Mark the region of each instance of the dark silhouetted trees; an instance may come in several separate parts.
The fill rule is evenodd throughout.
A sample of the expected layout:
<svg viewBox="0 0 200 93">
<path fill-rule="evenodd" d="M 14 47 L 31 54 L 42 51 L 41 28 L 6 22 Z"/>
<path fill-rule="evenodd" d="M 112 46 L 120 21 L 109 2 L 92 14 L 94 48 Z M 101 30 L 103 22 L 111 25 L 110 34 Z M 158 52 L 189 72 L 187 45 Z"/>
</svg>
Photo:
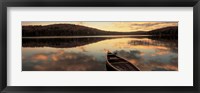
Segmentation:
<svg viewBox="0 0 200 93">
<path fill-rule="evenodd" d="M 154 30 L 146 32 L 145 31 L 127 32 L 119 32 L 105 31 L 94 28 L 79 25 L 69 24 L 54 24 L 50 25 L 46 25 L 44 26 L 39 25 L 31 26 L 22 26 L 22 36 L 24 37 L 41 36 L 85 36 L 102 35 L 150 35 L 159 36 L 174 35 L 178 35 L 178 27 L 168 27 Z"/>
</svg>

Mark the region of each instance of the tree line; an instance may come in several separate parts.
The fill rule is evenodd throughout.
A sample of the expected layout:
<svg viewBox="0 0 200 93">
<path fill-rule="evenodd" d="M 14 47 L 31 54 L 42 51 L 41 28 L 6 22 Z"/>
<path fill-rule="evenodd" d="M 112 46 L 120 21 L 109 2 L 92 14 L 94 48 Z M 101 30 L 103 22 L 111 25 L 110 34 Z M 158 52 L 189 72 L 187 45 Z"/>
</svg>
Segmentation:
<svg viewBox="0 0 200 93">
<path fill-rule="evenodd" d="M 171 35 L 178 35 L 178 27 L 174 26 L 175 27 L 168 27 L 154 30 L 146 32 L 145 31 L 127 32 L 121 32 L 107 31 L 101 30 L 94 28 L 79 25 L 69 24 L 53 24 L 51 25 L 46 25 L 44 26 L 40 25 L 26 26 L 22 26 L 22 36 L 24 37 L 41 36 L 81 36 L 103 35 L 152 35 L 156 36 Z"/>
</svg>

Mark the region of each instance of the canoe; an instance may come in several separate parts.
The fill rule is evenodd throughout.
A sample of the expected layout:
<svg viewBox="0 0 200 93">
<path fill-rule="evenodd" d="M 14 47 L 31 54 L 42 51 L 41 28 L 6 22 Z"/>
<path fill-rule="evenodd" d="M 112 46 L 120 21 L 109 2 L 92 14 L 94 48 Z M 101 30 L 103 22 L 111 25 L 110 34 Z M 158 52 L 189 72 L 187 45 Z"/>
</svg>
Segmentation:
<svg viewBox="0 0 200 93">
<path fill-rule="evenodd" d="M 123 58 L 116 55 L 116 54 L 109 52 L 107 52 L 107 58 L 106 67 L 108 71 L 139 71 L 141 70 L 134 65 L 129 62 Z"/>
</svg>

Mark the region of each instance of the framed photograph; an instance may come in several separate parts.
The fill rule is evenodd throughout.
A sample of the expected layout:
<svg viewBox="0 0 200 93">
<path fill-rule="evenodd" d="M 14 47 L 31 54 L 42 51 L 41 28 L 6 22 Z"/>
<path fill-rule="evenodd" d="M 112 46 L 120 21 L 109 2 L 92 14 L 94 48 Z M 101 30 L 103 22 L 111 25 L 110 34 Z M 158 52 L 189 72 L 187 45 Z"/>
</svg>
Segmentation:
<svg viewBox="0 0 200 93">
<path fill-rule="evenodd" d="M 106 93 L 110 92 L 129 93 L 164 93 L 168 92 L 175 93 L 199 93 L 199 54 L 199 29 L 200 22 L 199 18 L 200 5 L 199 0 L 173 0 L 169 1 L 163 0 L 103 0 L 99 1 L 89 0 L 45 0 L 47 1 L 37 0 L 32 1 L 26 0 L 8 0 L 1 1 L 0 5 L 1 33 L 0 31 L 1 39 L 0 46 L 1 52 L 1 65 L 0 76 L 1 92 L 11 93 L 16 92 L 24 93 L 41 92 L 69 92 L 73 93 L 92 92 L 101 92 Z"/>
</svg>

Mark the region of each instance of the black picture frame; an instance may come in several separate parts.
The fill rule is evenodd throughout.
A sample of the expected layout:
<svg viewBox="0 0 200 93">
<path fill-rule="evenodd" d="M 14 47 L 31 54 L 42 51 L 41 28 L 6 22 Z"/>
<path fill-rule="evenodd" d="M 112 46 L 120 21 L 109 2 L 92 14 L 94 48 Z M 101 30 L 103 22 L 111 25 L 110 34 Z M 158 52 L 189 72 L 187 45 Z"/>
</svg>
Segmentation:
<svg viewBox="0 0 200 93">
<path fill-rule="evenodd" d="M 174 93 L 199 93 L 200 85 L 199 87 L 200 80 L 199 75 L 199 70 L 200 66 L 199 61 L 199 40 L 200 32 L 199 34 L 200 26 L 200 0 L 98 0 L 100 1 L 94 0 L 2 0 L 0 3 L 0 37 L 0 88 L 1 86 L 0 91 L 3 93 L 33 93 L 38 92 L 47 93 L 51 92 L 56 93 L 60 92 L 77 93 L 90 93 L 97 92 L 108 93 L 112 92 L 121 93 L 169 93 L 167 92 Z M 87 6 L 94 7 L 193 7 L 193 11 L 194 33 L 193 35 L 194 43 L 193 47 L 194 51 L 194 60 L 193 64 L 194 69 L 193 72 L 194 82 L 194 86 L 154 86 L 141 86 L 143 87 L 137 86 L 130 87 L 122 86 L 84 86 L 79 86 L 75 87 L 71 86 L 66 87 L 52 86 L 50 87 L 46 86 L 38 87 L 40 86 L 35 87 L 27 86 L 7 86 L 7 7 L 69 7 L 67 6 L 74 7 L 89 7 Z"/>
</svg>

